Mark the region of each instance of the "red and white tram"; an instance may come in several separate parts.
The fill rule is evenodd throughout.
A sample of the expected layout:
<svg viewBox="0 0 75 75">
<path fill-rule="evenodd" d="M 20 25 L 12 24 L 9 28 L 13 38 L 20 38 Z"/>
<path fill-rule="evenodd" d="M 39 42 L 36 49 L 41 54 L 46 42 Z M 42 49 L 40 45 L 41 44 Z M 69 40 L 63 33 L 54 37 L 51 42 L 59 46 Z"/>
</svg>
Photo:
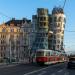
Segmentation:
<svg viewBox="0 0 75 75">
<path fill-rule="evenodd" d="M 52 64 L 60 62 L 64 62 L 64 55 L 61 55 L 61 52 L 52 50 L 40 49 L 39 48 L 36 52 L 36 62 L 39 64 L 48 64 L 46 65 L 51 64 Z"/>
</svg>

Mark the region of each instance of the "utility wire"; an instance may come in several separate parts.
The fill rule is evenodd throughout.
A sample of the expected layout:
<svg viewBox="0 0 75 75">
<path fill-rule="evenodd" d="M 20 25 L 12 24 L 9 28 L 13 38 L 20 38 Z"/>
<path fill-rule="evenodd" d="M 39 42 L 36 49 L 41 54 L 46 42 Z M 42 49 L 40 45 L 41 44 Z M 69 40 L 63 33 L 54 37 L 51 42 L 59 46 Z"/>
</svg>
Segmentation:
<svg viewBox="0 0 75 75">
<path fill-rule="evenodd" d="M 64 1 L 63 10 L 66 4 L 66 0 Z"/>
</svg>

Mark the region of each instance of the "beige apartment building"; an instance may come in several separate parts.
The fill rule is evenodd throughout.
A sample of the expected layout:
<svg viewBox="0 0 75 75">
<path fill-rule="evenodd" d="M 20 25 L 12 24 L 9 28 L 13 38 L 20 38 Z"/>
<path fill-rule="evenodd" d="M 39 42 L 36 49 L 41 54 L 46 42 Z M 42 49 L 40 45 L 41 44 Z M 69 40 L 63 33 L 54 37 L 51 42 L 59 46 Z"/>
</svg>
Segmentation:
<svg viewBox="0 0 75 75">
<path fill-rule="evenodd" d="M 8 61 L 12 62 L 10 61 L 20 61 L 24 59 L 24 50 L 25 46 L 23 42 L 24 38 L 23 40 L 23 34 L 20 28 L 21 27 L 14 26 L 14 25 L 12 22 L 10 26 L 5 24 L 1 24 L 0 27 L 0 62 L 4 62 Z"/>
</svg>

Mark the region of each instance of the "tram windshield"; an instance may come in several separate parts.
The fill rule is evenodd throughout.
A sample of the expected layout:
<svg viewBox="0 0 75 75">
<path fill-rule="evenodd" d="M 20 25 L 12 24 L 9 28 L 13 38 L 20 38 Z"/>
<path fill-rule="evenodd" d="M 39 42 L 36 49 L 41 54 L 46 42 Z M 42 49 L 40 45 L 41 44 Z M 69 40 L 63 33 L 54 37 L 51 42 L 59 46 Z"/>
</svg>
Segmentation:
<svg viewBox="0 0 75 75">
<path fill-rule="evenodd" d="M 42 51 L 38 51 L 36 54 L 36 56 L 44 56 L 44 52 Z"/>
</svg>

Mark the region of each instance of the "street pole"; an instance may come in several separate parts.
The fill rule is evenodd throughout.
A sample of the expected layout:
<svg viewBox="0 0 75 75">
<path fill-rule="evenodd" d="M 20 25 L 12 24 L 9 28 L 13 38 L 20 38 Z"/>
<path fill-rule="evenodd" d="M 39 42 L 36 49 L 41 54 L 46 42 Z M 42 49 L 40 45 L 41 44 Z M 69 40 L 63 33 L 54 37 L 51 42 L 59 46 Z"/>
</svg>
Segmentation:
<svg viewBox="0 0 75 75">
<path fill-rule="evenodd" d="M 10 42 L 9 45 L 10 43 L 10 48 L 9 53 L 10 57 L 9 55 L 10 62 L 11 64 L 11 40 L 8 42 Z"/>
</svg>

